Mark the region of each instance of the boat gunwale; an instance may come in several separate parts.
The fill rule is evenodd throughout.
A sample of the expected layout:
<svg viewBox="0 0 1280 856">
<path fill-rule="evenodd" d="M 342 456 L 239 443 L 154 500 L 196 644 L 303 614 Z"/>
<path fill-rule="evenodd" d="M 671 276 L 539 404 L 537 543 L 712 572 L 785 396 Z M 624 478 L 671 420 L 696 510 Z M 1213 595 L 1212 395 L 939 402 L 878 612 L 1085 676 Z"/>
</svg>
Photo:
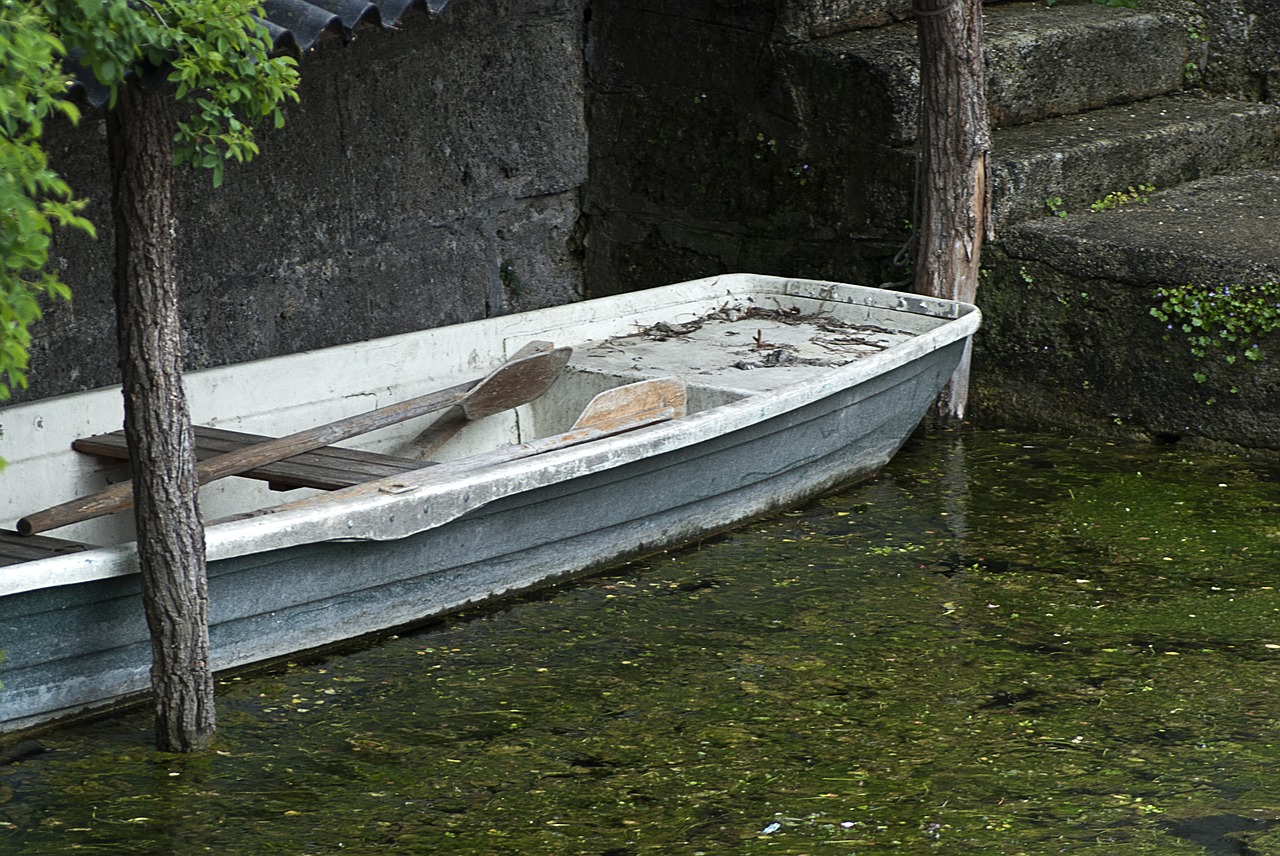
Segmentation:
<svg viewBox="0 0 1280 856">
<path fill-rule="evenodd" d="M 623 316 L 735 295 L 724 290 L 725 279 L 734 285 L 745 279 L 742 297 L 768 291 L 780 296 L 854 305 L 939 318 L 940 324 L 892 347 L 770 392 L 754 394 L 683 418 L 526 457 L 484 466 L 483 454 L 286 503 L 233 519 L 211 522 L 206 526 L 207 559 L 211 562 L 310 543 L 399 539 L 443 525 L 496 499 L 625 465 L 639 458 L 668 453 L 771 419 L 866 381 L 973 334 L 980 322 L 980 312 L 973 305 L 841 283 L 747 275 L 729 275 L 590 301 L 598 309 L 635 303 Z M 0 574 L 0 596 L 133 574 L 138 571 L 134 541 L 13 565 Z M 663 298 L 691 285 L 701 286 L 695 294 L 640 305 L 638 299 L 647 295 Z M 500 336 L 504 344 L 525 337 L 524 332 Z"/>
</svg>

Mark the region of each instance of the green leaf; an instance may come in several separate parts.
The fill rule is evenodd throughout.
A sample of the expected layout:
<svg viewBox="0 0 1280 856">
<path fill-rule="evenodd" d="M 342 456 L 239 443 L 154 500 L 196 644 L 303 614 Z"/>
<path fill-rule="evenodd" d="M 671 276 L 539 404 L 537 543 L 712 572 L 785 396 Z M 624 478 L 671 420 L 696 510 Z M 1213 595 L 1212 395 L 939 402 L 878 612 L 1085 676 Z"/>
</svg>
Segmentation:
<svg viewBox="0 0 1280 856">
<path fill-rule="evenodd" d="M 226 160 L 246 161 L 260 153 L 252 129 L 268 117 L 277 128 L 285 122 L 280 106 L 286 99 L 298 100 L 296 61 L 291 57 L 275 57 L 267 29 L 253 16 L 262 14 L 259 2 L 249 0 L 0 0 L 0 379 L 0 401 L 8 397 L 12 388 L 24 385 L 30 325 L 41 316 L 41 300 L 67 300 L 71 290 L 46 268 L 53 228 L 66 227 L 94 234 L 93 224 L 83 215 L 85 204 L 49 164 L 41 144 L 45 117 L 55 113 L 77 123 L 81 110 L 69 99 L 61 59 L 71 48 L 108 88 L 108 109 L 114 109 L 127 72 L 141 62 L 172 64 L 168 79 L 175 84 L 177 98 L 194 108 L 175 130 L 175 161 L 210 170 L 215 187 L 223 184 Z"/>
</svg>

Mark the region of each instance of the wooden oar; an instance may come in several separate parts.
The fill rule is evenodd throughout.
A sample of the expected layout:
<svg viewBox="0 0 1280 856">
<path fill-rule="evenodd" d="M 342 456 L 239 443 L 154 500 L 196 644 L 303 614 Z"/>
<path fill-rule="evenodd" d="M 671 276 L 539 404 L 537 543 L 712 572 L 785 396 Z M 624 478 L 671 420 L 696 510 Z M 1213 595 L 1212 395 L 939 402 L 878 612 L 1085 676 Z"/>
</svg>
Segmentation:
<svg viewBox="0 0 1280 856">
<path fill-rule="evenodd" d="M 645 380 L 603 391 L 593 398 L 569 430 L 563 433 L 505 447 L 445 464 L 432 472 L 469 472 L 622 433 L 684 416 L 687 412 L 685 382 L 678 378 L 671 377 Z"/>
<path fill-rule="evenodd" d="M 569 431 L 592 430 L 616 433 L 649 424 L 685 416 L 687 412 L 685 383 L 677 377 L 646 380 L 606 390 L 594 396 Z"/>
<path fill-rule="evenodd" d="M 567 364 L 572 349 L 565 347 L 515 357 L 479 381 L 460 385 L 207 459 L 198 464 L 196 474 L 200 484 L 233 475 L 455 405 L 461 405 L 469 418 L 480 418 L 527 402 L 546 391 Z M 128 509 L 133 503 L 132 481 L 125 481 L 110 486 L 99 492 L 31 514 L 18 521 L 17 528 L 22 535 L 30 535 Z"/>
<path fill-rule="evenodd" d="M 509 376 L 494 373 L 484 379 L 474 391 L 470 401 L 449 408 L 408 444 L 414 449 L 410 454 L 424 461 L 430 460 L 434 453 L 471 421 L 507 409 L 502 407 L 495 410 L 482 406 L 486 397 L 495 397 L 495 392 L 485 394 L 484 385 L 506 388 L 510 381 Z M 553 344 L 545 341 L 534 341 L 525 345 L 509 361 L 514 362 L 553 350 Z M 526 403 L 541 395 L 544 390 L 511 406 Z M 523 394 L 513 390 L 513 397 Z M 481 394 L 477 404 L 476 394 Z"/>
<path fill-rule="evenodd" d="M 604 391 L 594 397 L 568 431 L 528 442 L 508 445 L 488 452 L 454 460 L 425 471 L 428 479 L 457 479 L 503 464 L 604 438 L 684 416 L 687 412 L 685 383 L 679 378 L 657 378 L 638 382 Z M 279 505 L 230 516 L 212 522 L 217 524 L 272 515 L 320 505 L 348 502 L 361 494 L 378 493 L 400 493 L 416 489 L 413 484 L 389 484 L 387 478 Z"/>
<path fill-rule="evenodd" d="M 619 433 L 656 422 L 684 416 L 687 411 L 685 385 L 679 378 L 656 378 L 609 389 L 593 397 L 568 433 L 587 431 L 608 434 Z M 421 459 L 427 459 L 429 454 L 457 433 L 467 422 L 480 417 L 466 414 L 461 406 L 451 409 L 420 434 L 414 443 L 426 442 L 427 446 L 417 453 Z M 533 342 L 521 349 L 532 354 L 551 347 L 550 343 Z M 441 422 L 446 423 L 438 429 Z"/>
</svg>

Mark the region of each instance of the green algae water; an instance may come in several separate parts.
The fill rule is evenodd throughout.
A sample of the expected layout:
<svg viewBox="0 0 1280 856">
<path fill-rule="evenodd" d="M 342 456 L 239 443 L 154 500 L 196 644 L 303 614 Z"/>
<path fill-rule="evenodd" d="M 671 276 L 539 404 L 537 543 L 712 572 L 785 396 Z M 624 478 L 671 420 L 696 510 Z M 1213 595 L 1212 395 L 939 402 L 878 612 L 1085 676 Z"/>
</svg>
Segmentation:
<svg viewBox="0 0 1280 856">
<path fill-rule="evenodd" d="M 358 651 L 220 683 L 217 751 L 196 758 L 153 752 L 146 715 L 138 711 L 40 736 L 45 752 L 0 767 L 0 852 L 8 854 L 636 854 L 1280 854 L 1280 468 L 1165 448 L 977 431 L 918 435 L 878 479 L 688 549 L 659 555 L 568 586 L 453 619 Z"/>
</svg>

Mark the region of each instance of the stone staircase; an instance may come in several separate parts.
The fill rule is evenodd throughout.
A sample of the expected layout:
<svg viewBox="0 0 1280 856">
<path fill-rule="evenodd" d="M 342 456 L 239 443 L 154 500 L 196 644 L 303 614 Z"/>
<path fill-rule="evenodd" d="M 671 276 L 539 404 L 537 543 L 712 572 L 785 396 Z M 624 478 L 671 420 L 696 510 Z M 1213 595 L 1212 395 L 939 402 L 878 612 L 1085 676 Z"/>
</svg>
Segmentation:
<svg viewBox="0 0 1280 856">
<path fill-rule="evenodd" d="M 998 189 L 995 204 L 997 225 L 1002 227 L 1056 212 L 1089 212 L 1091 204 L 1113 192 L 1144 185 L 1160 189 L 1213 175 L 1274 163 L 1280 150 L 1276 132 L 1280 109 L 1269 105 L 1209 98 L 1179 93 L 998 129 L 993 134 L 995 147 L 993 170 Z"/>
<path fill-rule="evenodd" d="M 1103 427 L 1170 439 L 1195 436 L 1244 446 L 1280 448 L 1280 368 L 1251 365 L 1247 372 L 1216 366 L 1207 383 L 1192 380 L 1204 368 L 1150 314 L 1157 286 L 1280 281 L 1280 105 L 1216 97 L 1184 87 L 1202 57 L 1185 24 L 1167 15 L 1062 0 L 1050 9 L 1044 2 L 988 4 L 985 15 L 988 97 L 993 126 L 994 217 L 998 236 L 984 258 L 987 275 L 978 299 L 988 313 L 975 358 L 975 415 L 1005 424 Z M 824 143 L 844 146 L 843 157 L 871 158 L 879 165 L 865 187 L 864 227 L 900 221 L 911 210 L 918 74 L 914 23 L 907 22 L 829 35 L 797 47 L 796 79 L 818 94 L 815 113 L 837 115 L 843 101 L 848 120 L 824 129 Z M 841 78 L 826 101 L 812 80 Z"/>
<path fill-rule="evenodd" d="M 1185 26 L 1153 13 L 1101 7 L 1085 0 L 1063 0 L 1051 8 L 1042 1 L 987 5 L 985 21 L 989 108 L 993 125 L 996 220 L 1001 227 L 1052 213 L 1045 199 L 1054 199 L 1056 211 L 1084 209 L 1109 193 L 1141 184 L 1164 188 L 1205 177 L 1280 161 L 1280 106 L 1210 97 L 1183 90 L 1189 47 Z M 868 187 L 868 195 L 883 202 L 867 212 L 869 223 L 896 222 L 911 210 L 902 184 L 914 162 L 918 73 L 915 24 L 907 22 L 832 35 L 797 47 L 796 73 L 815 102 L 813 113 L 845 116 L 830 132 L 852 142 L 845 144 L 882 161 L 881 181 Z M 818 86 L 812 82 L 840 78 L 839 86 Z"/>
</svg>

